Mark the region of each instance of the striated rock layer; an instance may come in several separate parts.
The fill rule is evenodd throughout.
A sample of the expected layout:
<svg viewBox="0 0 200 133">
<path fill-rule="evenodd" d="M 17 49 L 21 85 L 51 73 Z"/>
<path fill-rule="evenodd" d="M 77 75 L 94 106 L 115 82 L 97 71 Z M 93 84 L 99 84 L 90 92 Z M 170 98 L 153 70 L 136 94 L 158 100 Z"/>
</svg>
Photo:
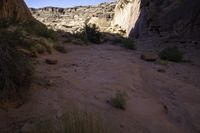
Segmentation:
<svg viewBox="0 0 200 133">
<path fill-rule="evenodd" d="M 80 31 L 80 30 L 85 24 L 86 23 L 94 23 L 98 25 L 101 29 L 103 31 L 104 31 L 109 27 L 110 27 L 111 20 L 113 19 L 114 14 L 114 10 L 116 3 L 114 2 L 112 3 L 103 3 L 96 6 L 81 6 L 70 8 L 64 8 L 48 7 L 36 9 L 32 8 L 30 8 L 30 10 L 35 18 L 41 22 L 45 24 L 50 28 L 54 29 L 55 30 L 63 30 L 67 32 L 71 32 L 72 33 Z"/>
<path fill-rule="evenodd" d="M 23 0 L 0 0 L 0 19 L 11 19 L 11 18 L 16 20 L 17 21 L 24 22 L 29 21 L 33 21 L 34 19 L 31 14 L 28 8 Z"/>
</svg>

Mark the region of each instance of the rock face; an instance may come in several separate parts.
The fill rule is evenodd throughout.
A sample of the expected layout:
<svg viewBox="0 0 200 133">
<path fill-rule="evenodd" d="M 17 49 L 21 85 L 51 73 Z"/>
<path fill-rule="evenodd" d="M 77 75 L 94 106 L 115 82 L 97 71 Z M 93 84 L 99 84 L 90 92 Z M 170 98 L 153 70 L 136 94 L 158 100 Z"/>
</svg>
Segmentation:
<svg viewBox="0 0 200 133">
<path fill-rule="evenodd" d="M 115 15 L 114 19 L 112 23 L 112 26 L 117 26 L 125 30 L 126 30 L 126 35 L 134 36 L 136 37 L 140 37 L 145 35 L 158 34 L 164 34 L 176 36 L 191 36 L 192 34 L 192 37 L 199 38 L 200 28 L 200 1 L 198 0 L 193 0 L 192 2 L 189 0 L 164 0 L 166 1 L 160 0 L 119 0 L 117 5 L 115 9 Z"/>
<path fill-rule="evenodd" d="M 107 29 L 110 25 L 110 23 L 113 18 L 114 14 L 114 9 L 116 4 L 115 2 L 113 3 L 103 3 L 96 6 L 81 6 L 70 8 L 64 8 L 48 7 L 36 9 L 31 8 L 30 10 L 35 18 L 41 22 L 45 24 L 49 27 L 54 29 L 55 30 L 63 30 L 67 32 L 72 32 L 70 33 L 78 32 L 85 24 L 86 23 L 94 23 L 98 25 L 101 29 L 103 31 Z"/>
<path fill-rule="evenodd" d="M 1 0 L 0 3 L 0 19 L 9 19 L 11 18 L 21 22 L 30 21 L 34 20 L 34 19 L 31 14 L 28 8 L 23 0 Z"/>
<path fill-rule="evenodd" d="M 134 27 L 139 17 L 140 13 L 140 8 L 141 0 L 119 0 L 115 8 L 115 13 L 114 18 L 112 22 L 112 27 L 117 30 L 116 31 L 117 33 L 120 29 L 125 31 L 125 36 L 128 36 L 132 28 L 133 27 Z M 114 30 L 113 32 L 115 32 Z"/>
</svg>

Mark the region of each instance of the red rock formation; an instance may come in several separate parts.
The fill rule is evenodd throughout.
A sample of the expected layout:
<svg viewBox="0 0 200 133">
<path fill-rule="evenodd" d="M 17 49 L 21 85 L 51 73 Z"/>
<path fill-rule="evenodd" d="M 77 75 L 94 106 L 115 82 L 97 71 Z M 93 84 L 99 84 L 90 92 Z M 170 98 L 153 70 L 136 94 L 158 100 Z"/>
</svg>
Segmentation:
<svg viewBox="0 0 200 133">
<path fill-rule="evenodd" d="M 25 0 L 0 0 L 0 19 L 7 19 L 11 18 L 21 22 L 33 21 L 35 20 L 32 16 L 29 10 L 24 1 Z"/>
</svg>

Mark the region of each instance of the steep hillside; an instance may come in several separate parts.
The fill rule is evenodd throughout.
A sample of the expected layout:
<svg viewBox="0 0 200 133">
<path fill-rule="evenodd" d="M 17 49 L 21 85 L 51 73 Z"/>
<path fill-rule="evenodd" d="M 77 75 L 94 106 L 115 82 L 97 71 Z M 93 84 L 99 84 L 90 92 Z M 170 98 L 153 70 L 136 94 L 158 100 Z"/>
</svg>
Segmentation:
<svg viewBox="0 0 200 133">
<path fill-rule="evenodd" d="M 29 10 L 28 9 L 28 8 L 23 0 L 1 0 L 0 3 L 0 19 L 6 19 L 10 18 L 14 19 L 13 18 L 18 21 L 23 21 L 23 22 L 27 21 L 31 21 L 34 20 Z"/>
</svg>

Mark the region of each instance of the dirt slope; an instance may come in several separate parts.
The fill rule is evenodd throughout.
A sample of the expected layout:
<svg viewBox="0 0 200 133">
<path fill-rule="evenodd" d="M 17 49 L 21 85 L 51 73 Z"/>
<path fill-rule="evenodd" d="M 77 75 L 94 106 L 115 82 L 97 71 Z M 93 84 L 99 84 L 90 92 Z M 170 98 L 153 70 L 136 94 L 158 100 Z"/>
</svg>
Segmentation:
<svg viewBox="0 0 200 133">
<path fill-rule="evenodd" d="M 34 118 L 39 116 L 50 115 L 56 118 L 62 115 L 67 108 L 76 105 L 99 114 L 107 121 L 112 124 L 122 133 L 197 133 L 200 129 L 200 117 L 199 113 L 200 109 L 200 89 L 194 85 L 178 79 L 176 76 L 170 75 L 171 70 L 166 67 L 167 73 L 160 73 L 156 70 L 165 66 L 158 65 L 153 63 L 145 62 L 139 59 L 139 52 L 130 51 L 117 46 L 103 44 L 105 45 L 81 46 L 77 46 L 71 45 L 67 46 L 68 53 L 66 54 L 55 53 L 51 55 L 45 55 L 40 59 L 36 69 L 38 78 L 40 77 L 39 81 L 44 81 L 51 80 L 52 84 L 50 86 L 38 85 L 34 85 L 28 102 L 19 108 L 6 111 L 0 109 L 0 130 L 6 132 L 13 130 L 14 131 L 20 131 L 24 124 L 29 122 Z M 125 90 L 128 94 L 128 102 L 126 110 L 124 111 L 113 108 L 110 104 L 106 102 L 117 90 Z M 43 62 L 47 58 L 54 58 L 58 60 L 58 64 L 54 65 L 48 65 Z M 193 69 L 200 73 L 200 69 L 193 65 Z M 179 67 L 175 65 L 171 66 L 179 72 Z M 190 65 L 187 70 L 191 69 Z M 6 126 L 10 128 L 5 129 Z"/>
</svg>

